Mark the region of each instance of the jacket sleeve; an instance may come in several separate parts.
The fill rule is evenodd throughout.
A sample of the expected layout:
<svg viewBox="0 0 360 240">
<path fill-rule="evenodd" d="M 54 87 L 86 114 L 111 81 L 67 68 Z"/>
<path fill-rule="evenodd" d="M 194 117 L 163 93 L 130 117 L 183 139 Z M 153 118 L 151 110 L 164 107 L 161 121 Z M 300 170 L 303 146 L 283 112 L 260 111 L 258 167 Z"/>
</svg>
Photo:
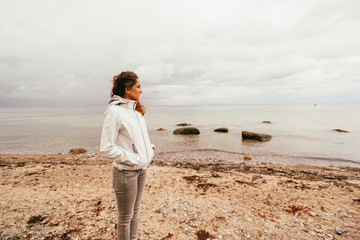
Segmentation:
<svg viewBox="0 0 360 240">
<path fill-rule="evenodd" d="M 121 122 L 117 116 L 116 112 L 110 109 L 105 113 L 101 139 L 100 148 L 100 152 L 109 158 L 113 159 L 117 162 L 132 166 L 140 164 L 140 156 L 136 153 L 126 151 L 122 148 L 116 144 L 119 132 L 121 129 Z"/>
</svg>

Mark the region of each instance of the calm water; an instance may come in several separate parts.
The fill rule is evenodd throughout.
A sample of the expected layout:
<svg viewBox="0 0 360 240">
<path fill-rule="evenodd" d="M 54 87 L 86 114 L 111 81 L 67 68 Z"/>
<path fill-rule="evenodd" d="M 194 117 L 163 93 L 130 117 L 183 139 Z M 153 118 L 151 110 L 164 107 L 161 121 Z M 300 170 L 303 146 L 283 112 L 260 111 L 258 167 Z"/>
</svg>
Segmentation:
<svg viewBox="0 0 360 240">
<path fill-rule="evenodd" d="M 360 166 L 360 104 L 320 104 L 316 106 L 309 104 L 289 105 L 213 105 L 191 106 L 149 106 L 146 117 L 151 140 L 156 146 L 156 152 L 163 154 L 167 157 L 194 158 L 215 158 L 239 160 L 242 152 L 253 156 L 253 161 L 326 165 Z M 69 108 L 0 108 L 0 153 L 65 153 L 75 147 L 86 147 L 91 154 L 98 152 L 103 116 L 105 107 Z M 243 130 L 264 133 L 273 135 L 272 141 L 263 143 L 249 143 L 241 141 L 241 134 Z M 201 134 L 197 136 L 176 136 L 172 134 L 177 123 L 189 123 L 200 129 Z M 229 133 L 217 133 L 212 131 L 218 127 L 229 127 Z M 350 133 L 342 133 L 331 131 L 335 128 L 346 129 Z M 213 152 L 196 151 L 195 150 L 209 149 L 222 150 Z M 270 125 L 261 122 L 265 120 L 272 121 Z M 162 127 L 167 131 L 155 131 Z"/>
</svg>

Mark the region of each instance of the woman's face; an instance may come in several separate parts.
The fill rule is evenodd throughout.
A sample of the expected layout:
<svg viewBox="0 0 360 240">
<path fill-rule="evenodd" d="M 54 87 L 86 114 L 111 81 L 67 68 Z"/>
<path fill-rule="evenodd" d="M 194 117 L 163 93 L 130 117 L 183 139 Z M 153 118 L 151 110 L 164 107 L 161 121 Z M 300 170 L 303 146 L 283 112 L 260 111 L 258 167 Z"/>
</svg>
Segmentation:
<svg viewBox="0 0 360 240">
<path fill-rule="evenodd" d="M 128 99 L 133 100 L 139 101 L 140 99 L 140 95 L 142 92 L 141 86 L 138 78 L 136 82 L 130 89 L 126 89 L 124 98 Z"/>
</svg>

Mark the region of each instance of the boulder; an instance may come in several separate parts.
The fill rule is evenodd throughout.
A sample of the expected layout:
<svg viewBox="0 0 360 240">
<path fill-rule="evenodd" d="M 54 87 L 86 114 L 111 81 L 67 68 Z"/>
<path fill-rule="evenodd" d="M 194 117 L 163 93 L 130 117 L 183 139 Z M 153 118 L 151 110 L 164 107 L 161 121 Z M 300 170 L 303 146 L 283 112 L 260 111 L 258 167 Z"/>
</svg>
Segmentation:
<svg viewBox="0 0 360 240">
<path fill-rule="evenodd" d="M 158 128 L 157 131 L 165 131 L 165 129 L 163 128 Z"/>
<path fill-rule="evenodd" d="M 173 133 L 175 135 L 196 135 L 200 134 L 200 133 L 199 129 L 198 129 L 194 127 L 186 127 L 184 128 L 179 128 L 174 130 Z"/>
<path fill-rule="evenodd" d="M 224 127 L 220 128 L 218 128 L 213 131 L 218 132 L 227 133 L 229 131 L 228 128 Z"/>
<path fill-rule="evenodd" d="M 258 133 L 245 131 L 242 131 L 242 138 L 245 140 L 252 140 L 264 142 L 266 141 L 270 141 L 272 136 L 267 134 Z"/>
<path fill-rule="evenodd" d="M 262 123 L 268 123 L 269 124 L 273 122 L 269 121 L 262 121 Z"/>
<path fill-rule="evenodd" d="M 87 152 L 87 150 L 83 148 L 73 148 L 75 149 L 71 149 L 69 152 L 69 153 L 74 154 L 79 154 Z"/>
<path fill-rule="evenodd" d="M 341 129 L 333 129 L 333 131 L 341 132 L 346 133 L 350 132 L 349 131 Z"/>
<path fill-rule="evenodd" d="M 181 124 L 177 124 L 177 126 L 189 126 L 193 124 L 185 123 L 179 123 Z"/>
</svg>

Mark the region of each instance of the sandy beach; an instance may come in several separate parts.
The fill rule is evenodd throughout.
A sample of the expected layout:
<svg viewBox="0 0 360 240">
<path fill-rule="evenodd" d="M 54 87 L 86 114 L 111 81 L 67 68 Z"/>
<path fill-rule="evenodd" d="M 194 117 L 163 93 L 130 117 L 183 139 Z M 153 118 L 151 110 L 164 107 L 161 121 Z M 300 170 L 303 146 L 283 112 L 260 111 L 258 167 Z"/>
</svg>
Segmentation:
<svg viewBox="0 0 360 240">
<path fill-rule="evenodd" d="M 157 156 L 149 168 L 146 187 L 140 215 L 139 239 L 272 239 L 360 239 L 360 168 L 340 167 L 325 167 L 301 165 L 284 165 L 264 163 L 225 162 L 216 159 L 187 161 L 174 159 L 170 160 Z M 111 161 L 98 156 L 62 154 L 39 155 L 21 154 L 0 154 L 0 169 L 1 180 L 0 189 L 0 239 L 115 239 L 116 209 L 111 180 Z"/>
</svg>

